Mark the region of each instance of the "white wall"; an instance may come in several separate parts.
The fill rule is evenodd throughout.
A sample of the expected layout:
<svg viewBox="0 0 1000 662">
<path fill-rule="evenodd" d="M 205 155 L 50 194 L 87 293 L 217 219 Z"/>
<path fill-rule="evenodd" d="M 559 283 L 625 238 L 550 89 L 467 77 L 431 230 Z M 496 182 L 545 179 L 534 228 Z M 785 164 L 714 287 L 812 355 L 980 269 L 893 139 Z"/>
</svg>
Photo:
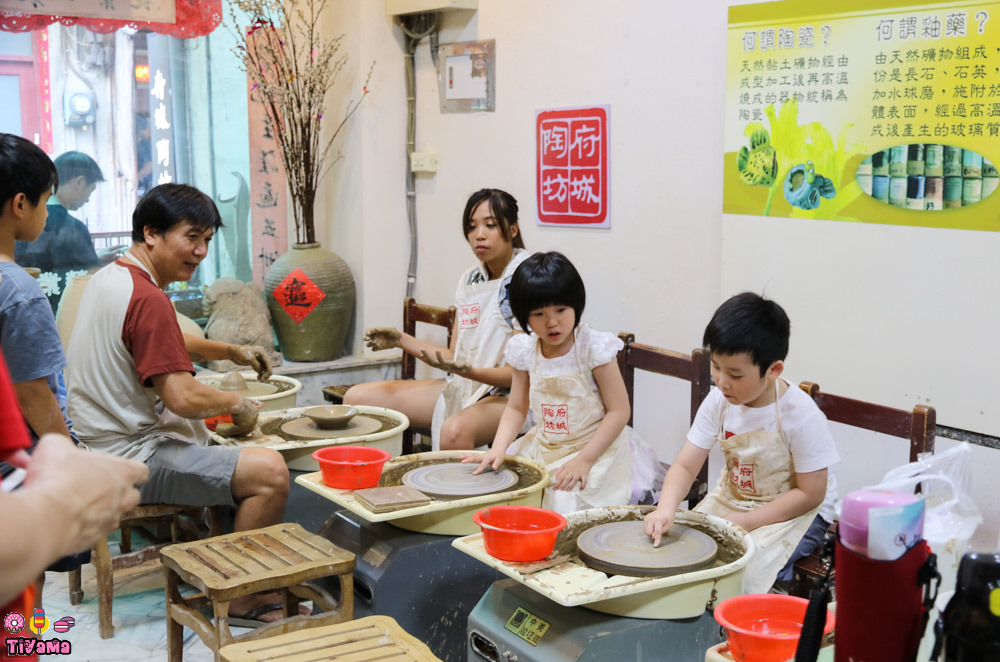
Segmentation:
<svg viewBox="0 0 1000 662">
<path fill-rule="evenodd" d="M 418 177 L 419 257 L 417 300 L 446 305 L 452 301 L 456 278 L 473 260 L 459 228 L 466 196 L 483 185 L 507 189 L 520 201 L 522 232 L 529 249 L 563 251 L 576 263 L 589 287 L 585 321 L 601 330 L 634 332 L 639 341 L 684 352 L 699 345 L 704 325 L 721 300 L 742 289 L 763 290 L 788 308 L 794 330 L 787 374 L 794 380 L 810 379 L 830 391 L 872 400 L 881 379 L 914 386 L 883 403 L 908 408 L 929 398 L 919 386 L 929 370 L 948 379 L 956 400 L 980 401 L 965 381 L 975 372 L 987 375 L 980 348 L 995 316 L 966 314 L 976 307 L 973 292 L 993 293 L 1000 279 L 981 284 L 996 237 L 921 229 L 750 217 L 724 218 L 720 208 L 727 2 L 684 3 L 642 0 L 613 4 L 582 0 L 479 0 L 479 10 L 445 14 L 439 42 L 496 39 L 496 112 L 446 115 L 439 112 L 437 80 L 425 39 L 417 53 L 417 150 L 439 153 L 440 172 Z M 360 331 L 371 325 L 399 324 L 408 256 L 404 187 L 405 96 L 401 35 L 378 2 L 337 3 L 352 26 L 354 91 L 372 59 L 377 61 L 371 92 L 343 149 L 347 159 L 336 167 L 324 193 L 332 218 L 321 234 L 350 263 L 360 287 L 353 348 L 361 355 Z M 537 109 L 610 104 L 611 227 L 607 230 L 541 229 L 535 224 L 534 117 Z M 685 390 L 641 379 L 636 426 L 667 461 L 676 454 L 688 425 Z M 906 451 L 868 442 L 864 450 L 847 453 L 838 473 L 845 488 L 865 485 L 872 466 L 890 467 L 905 460 Z M 977 448 L 977 500 L 995 522 L 998 508 L 988 494 L 989 476 L 1000 454 Z M 921 328 L 934 351 L 914 353 L 907 341 Z M 939 423 L 955 424 L 958 412 L 938 408 Z M 981 538 L 996 544 L 996 525 L 981 528 Z M 984 327 L 973 334 L 970 322 Z"/>
</svg>

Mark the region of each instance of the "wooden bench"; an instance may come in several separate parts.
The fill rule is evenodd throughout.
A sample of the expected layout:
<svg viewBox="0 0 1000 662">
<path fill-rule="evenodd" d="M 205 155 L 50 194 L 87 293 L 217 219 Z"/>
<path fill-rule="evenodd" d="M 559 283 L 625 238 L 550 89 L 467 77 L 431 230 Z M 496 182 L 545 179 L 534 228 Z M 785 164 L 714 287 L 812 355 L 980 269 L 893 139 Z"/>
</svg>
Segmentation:
<svg viewBox="0 0 1000 662">
<path fill-rule="evenodd" d="M 220 650 L 228 644 L 295 632 L 309 627 L 336 624 L 353 619 L 353 572 L 355 568 L 355 555 L 304 529 L 298 524 L 286 523 L 166 547 L 161 552 L 166 584 L 167 649 L 169 662 L 180 662 L 183 654 L 183 627 L 190 627 L 214 653 L 216 662 L 220 661 Z M 281 595 L 284 618 L 235 637 L 229 628 L 229 605 L 234 598 L 275 591 Z M 306 583 L 331 576 L 339 577 L 340 603 L 326 591 Z M 313 601 L 323 612 L 311 615 L 298 615 L 299 598 Z M 184 597 L 179 591 L 181 582 L 191 585 L 201 593 Z M 212 619 L 206 618 L 201 609 L 211 609 Z"/>
<path fill-rule="evenodd" d="M 708 352 L 700 348 L 692 350 L 690 355 L 642 344 L 636 343 L 634 333 L 620 333 L 619 337 L 625 345 L 618 355 L 619 365 L 625 384 L 632 412 L 628 424 L 633 426 L 635 370 L 641 370 L 690 381 L 690 421 L 693 422 L 699 407 L 711 389 L 710 362 Z M 693 507 L 706 496 L 708 488 L 706 462 L 687 496 L 689 507 Z"/>
</svg>

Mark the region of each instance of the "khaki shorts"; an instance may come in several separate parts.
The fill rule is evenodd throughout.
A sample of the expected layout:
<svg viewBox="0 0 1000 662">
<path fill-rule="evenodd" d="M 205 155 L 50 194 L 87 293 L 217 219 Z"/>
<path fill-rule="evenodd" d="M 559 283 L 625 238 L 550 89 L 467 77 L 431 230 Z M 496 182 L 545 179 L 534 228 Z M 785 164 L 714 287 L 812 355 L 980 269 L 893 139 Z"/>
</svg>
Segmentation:
<svg viewBox="0 0 1000 662">
<path fill-rule="evenodd" d="M 158 445 L 154 453 L 146 462 L 149 469 L 149 480 L 140 487 L 140 503 L 145 504 L 165 504 L 203 506 L 223 505 L 236 506 L 231 490 L 231 482 L 240 450 L 230 446 L 201 446 L 186 442 L 168 440 Z"/>
</svg>

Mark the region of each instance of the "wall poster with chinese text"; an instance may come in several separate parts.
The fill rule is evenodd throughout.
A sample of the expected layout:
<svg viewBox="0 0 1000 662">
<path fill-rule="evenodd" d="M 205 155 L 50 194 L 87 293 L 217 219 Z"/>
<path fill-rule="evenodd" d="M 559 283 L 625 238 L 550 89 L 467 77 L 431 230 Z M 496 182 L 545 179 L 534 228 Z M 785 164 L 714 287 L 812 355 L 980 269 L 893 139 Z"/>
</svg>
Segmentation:
<svg viewBox="0 0 1000 662">
<path fill-rule="evenodd" d="M 902 0 L 843 0 L 834 6 L 796 0 L 730 7 L 727 41 L 724 213 L 805 218 L 975 230 L 1000 231 L 1000 175 L 996 166 L 1000 158 L 1000 2 L 953 2 L 919 3 Z"/>
<path fill-rule="evenodd" d="M 610 228 L 608 155 L 609 147 L 609 105 L 580 108 L 536 111 L 536 183 L 538 224 L 542 225 Z"/>
</svg>

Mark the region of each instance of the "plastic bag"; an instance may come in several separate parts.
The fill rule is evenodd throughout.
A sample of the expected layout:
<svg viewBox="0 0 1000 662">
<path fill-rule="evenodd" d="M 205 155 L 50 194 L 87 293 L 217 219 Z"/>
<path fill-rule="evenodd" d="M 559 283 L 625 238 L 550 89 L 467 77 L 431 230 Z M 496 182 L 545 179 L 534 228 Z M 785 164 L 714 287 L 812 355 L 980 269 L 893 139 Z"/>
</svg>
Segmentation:
<svg viewBox="0 0 1000 662">
<path fill-rule="evenodd" d="M 917 461 L 889 470 L 878 484 L 868 488 L 911 492 L 919 485 L 925 498 L 924 538 L 938 557 L 938 567 L 942 577 L 940 593 L 953 589 L 959 563 L 974 533 L 983 520 L 981 512 L 971 497 L 972 448 L 964 442 L 938 454 L 928 454 Z"/>
</svg>

